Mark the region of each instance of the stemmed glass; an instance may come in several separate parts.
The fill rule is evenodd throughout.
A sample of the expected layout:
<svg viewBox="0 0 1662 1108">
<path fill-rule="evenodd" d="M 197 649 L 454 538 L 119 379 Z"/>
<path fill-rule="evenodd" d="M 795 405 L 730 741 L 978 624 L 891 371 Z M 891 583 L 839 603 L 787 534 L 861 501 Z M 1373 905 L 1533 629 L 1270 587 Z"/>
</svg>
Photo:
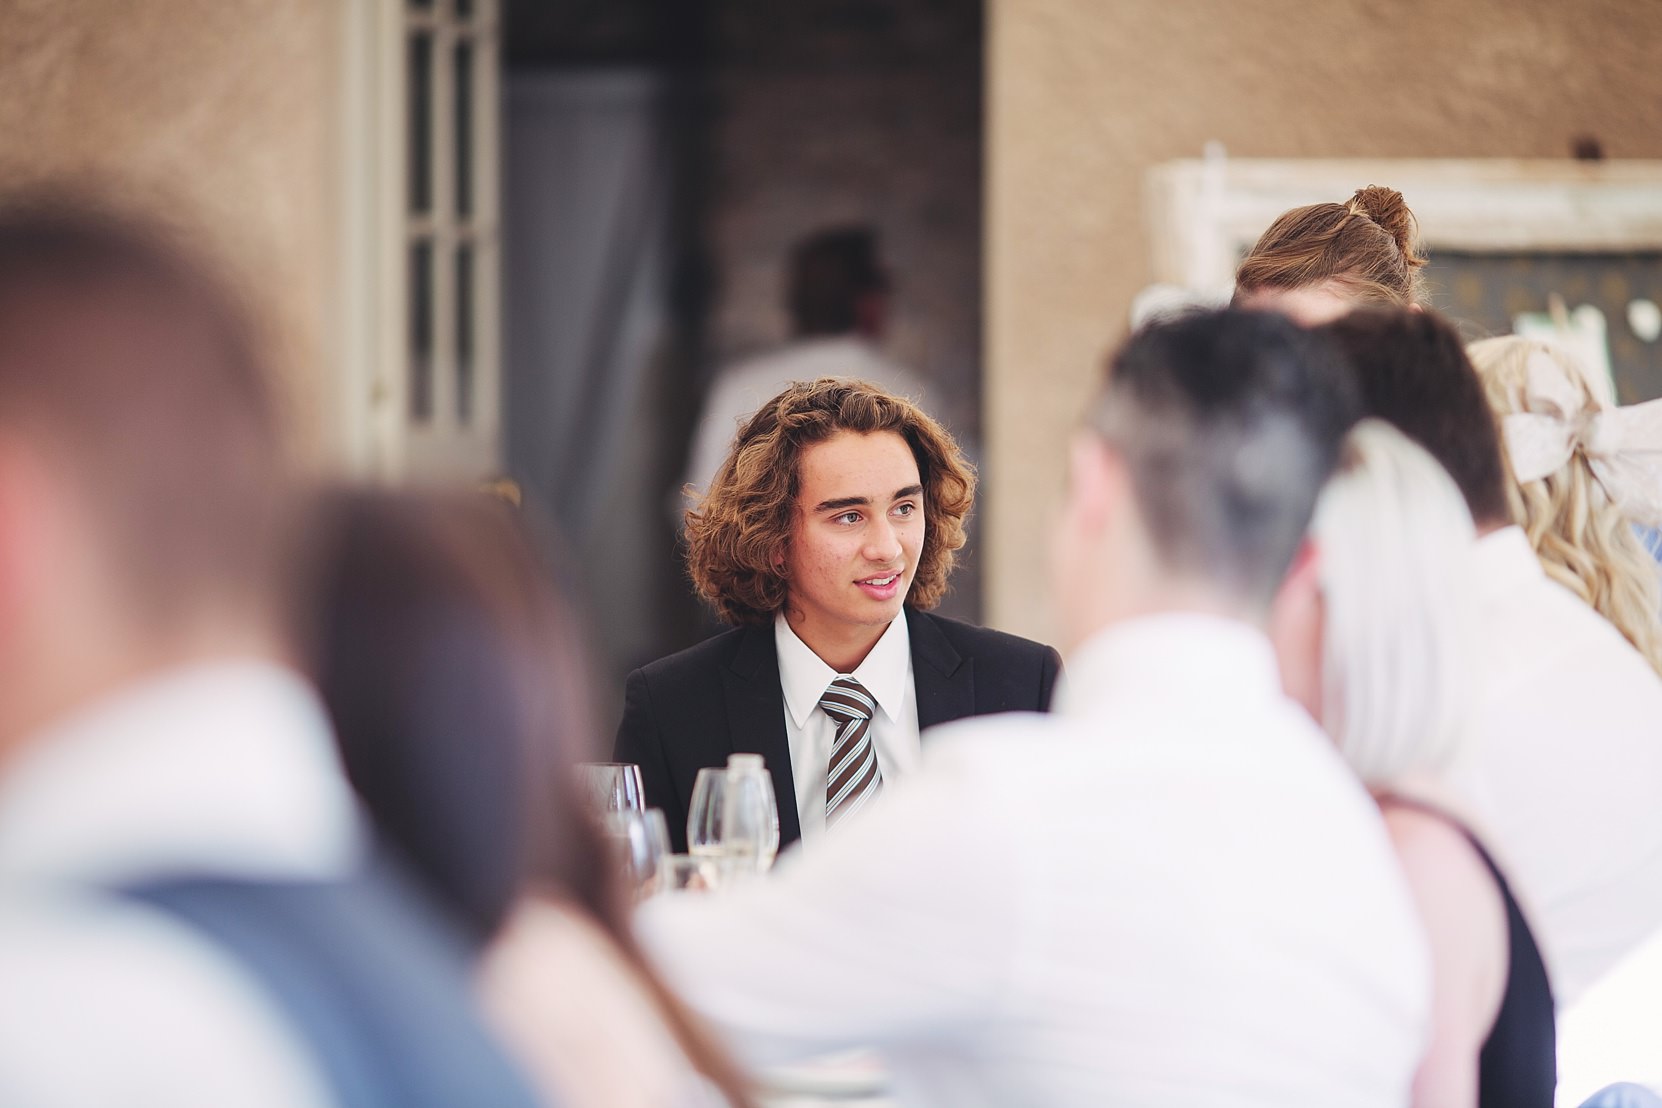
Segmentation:
<svg viewBox="0 0 1662 1108">
<path fill-rule="evenodd" d="M 708 864 L 706 883 L 715 886 L 729 873 L 759 873 L 769 869 L 777 852 L 779 838 L 777 806 L 770 778 L 759 755 L 734 754 L 726 767 L 710 767 L 699 770 L 689 808 L 688 831 L 689 853 Z"/>
<path fill-rule="evenodd" d="M 603 818 L 603 828 L 626 884 L 638 900 L 658 890 L 663 874 L 664 861 L 670 854 L 666 819 L 661 809 L 654 808 L 643 811 L 628 809 L 606 813 Z"/>
<path fill-rule="evenodd" d="M 632 763 L 597 762 L 577 764 L 578 775 L 591 811 L 601 816 L 609 813 L 623 811 L 644 811 L 643 790 L 639 766 Z"/>
</svg>

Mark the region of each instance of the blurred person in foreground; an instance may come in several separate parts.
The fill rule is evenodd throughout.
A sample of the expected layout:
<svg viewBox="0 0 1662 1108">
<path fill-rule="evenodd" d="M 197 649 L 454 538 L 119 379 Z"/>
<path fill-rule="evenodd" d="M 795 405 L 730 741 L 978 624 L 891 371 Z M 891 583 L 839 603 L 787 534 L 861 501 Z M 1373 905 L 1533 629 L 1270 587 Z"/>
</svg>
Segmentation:
<svg viewBox="0 0 1662 1108">
<path fill-rule="evenodd" d="M 645 967 L 627 930 L 606 846 L 580 802 L 572 770 L 596 742 L 573 618 L 512 508 L 486 495 L 335 493 L 317 511 L 312 542 L 313 663 L 350 778 L 388 844 L 461 925 L 481 959 L 480 986 L 489 1011 L 552 1101 L 575 1108 L 621 1108 L 745 1102 L 739 1080 Z"/>
<path fill-rule="evenodd" d="M 1450 779 L 1509 876 L 1542 945 L 1557 1002 L 1566 1005 L 1662 923 L 1662 714 L 1662 680 L 1632 644 L 1578 596 L 1548 576 L 1508 503 L 1506 470 L 1495 417 L 1455 329 L 1432 312 L 1358 311 L 1321 329 L 1344 349 L 1356 370 L 1365 412 L 1395 425 L 1439 461 L 1462 491 L 1476 528 L 1477 654 L 1483 666 L 1467 751 L 1450 770 Z"/>
<path fill-rule="evenodd" d="M 719 468 L 738 429 L 749 416 L 782 389 L 795 382 L 831 376 L 865 379 L 892 393 L 923 403 L 924 382 L 912 371 L 883 355 L 880 345 L 888 327 L 891 304 L 890 277 L 880 257 L 876 230 L 866 226 L 824 228 L 794 244 L 790 251 L 784 301 L 791 328 L 791 341 L 778 349 L 724 368 L 712 385 L 693 438 L 686 479 L 695 494 L 703 494 Z"/>
<path fill-rule="evenodd" d="M 659 898 L 637 913 L 637 929 L 671 982 L 754 1062 L 865 1044 L 883 1051 L 901 1101 L 920 1104 L 1402 1106 L 1426 1040 L 1430 978 L 1424 938 L 1376 807 L 1306 712 L 1283 694 L 1265 620 L 1353 415 L 1344 367 L 1321 341 L 1274 314 L 1222 311 L 1149 326 L 1119 349 L 1072 449 L 1069 498 L 1055 544 L 1056 585 L 1072 651 L 1056 715 L 1013 714 L 951 725 L 932 737 L 927 765 L 880 808 L 816 851 L 786 860 L 770 879 L 710 897 Z"/>
<path fill-rule="evenodd" d="M 1625 407 L 1604 406 L 1575 356 L 1551 343 L 1505 335 L 1470 344 L 1468 352 L 1500 421 L 1508 472 L 1507 494 L 1513 517 L 1522 525 L 1548 576 L 1577 595 L 1614 626 L 1662 674 L 1662 587 L 1655 562 L 1635 526 L 1662 527 L 1662 400 Z"/>
<path fill-rule="evenodd" d="M 761 754 L 772 776 L 780 817 L 780 846 L 818 839 L 867 806 L 919 763 L 923 728 L 972 715 L 1047 708 L 1061 662 L 1054 650 L 1038 643 L 928 613 L 944 596 L 974 499 L 975 475 L 949 434 L 918 406 L 866 382 L 825 378 L 790 386 L 762 406 L 737 437 L 706 495 L 687 513 L 688 567 L 697 591 L 734 629 L 631 673 L 615 748 L 616 760 L 639 763 L 649 804 L 664 809 L 677 850 L 685 850 L 688 807 L 699 768 L 721 765 L 735 751 Z"/>
<path fill-rule="evenodd" d="M 151 228 L 69 200 L 17 201 L 0 208 L 0 761 L 0 1101 L 36 1106 L 140 1103 L 215 1106 L 533 1104 L 529 1088 L 484 1030 L 449 932 L 411 891 L 369 863 L 364 834 L 319 702 L 290 666 L 278 581 L 285 574 L 290 498 L 275 411 L 258 345 L 228 288 L 184 248 Z"/>
<path fill-rule="evenodd" d="M 1427 453 L 1382 421 L 1366 420 L 1349 434 L 1339 468 L 1319 499 L 1307 544 L 1277 598 L 1271 625 L 1285 685 L 1332 737 L 1348 764 L 1375 796 L 1424 920 L 1434 960 L 1433 1024 L 1430 1048 L 1415 1078 L 1413 1103 L 1424 1108 L 1552 1108 L 1555 1079 L 1554 1007 L 1545 968 L 1530 928 L 1503 875 L 1440 781 L 1466 736 L 1476 671 L 1471 571 L 1472 522 L 1456 485 Z"/>
<path fill-rule="evenodd" d="M 1323 203 L 1292 209 L 1277 218 L 1250 249 L 1237 268 L 1233 305 L 1243 308 L 1278 311 L 1309 327 L 1326 323 L 1355 308 L 1364 306 L 1416 309 L 1424 304 L 1419 271 L 1427 262 L 1418 242 L 1417 222 L 1399 191 L 1379 186 L 1367 186 L 1343 203 Z"/>
</svg>

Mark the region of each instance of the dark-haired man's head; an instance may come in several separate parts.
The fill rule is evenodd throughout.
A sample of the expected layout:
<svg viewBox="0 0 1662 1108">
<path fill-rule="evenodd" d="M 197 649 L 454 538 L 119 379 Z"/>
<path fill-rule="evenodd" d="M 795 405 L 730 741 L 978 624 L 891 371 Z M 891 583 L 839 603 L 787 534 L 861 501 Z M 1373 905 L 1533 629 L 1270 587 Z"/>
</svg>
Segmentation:
<svg viewBox="0 0 1662 1108">
<path fill-rule="evenodd" d="M 32 198 L 0 204 L 0 567 L 0 745 L 114 683 L 156 666 L 210 653 L 267 648 L 285 501 L 277 422 L 258 348 L 238 301 L 214 274 L 166 234 L 101 209 L 60 199 Z"/>
<path fill-rule="evenodd" d="M 1353 368 L 1364 414 L 1390 422 L 1434 457 L 1455 480 L 1479 529 L 1490 530 L 1512 522 L 1505 494 L 1506 474 L 1495 417 L 1458 333 L 1452 325 L 1432 312 L 1367 308 L 1350 314 L 1319 329 L 1345 354 Z"/>
<path fill-rule="evenodd" d="M 787 302 L 794 337 L 801 338 L 859 333 L 876 339 L 884 328 L 888 278 L 879 256 L 876 232 L 871 227 L 856 226 L 822 230 L 794 244 L 790 255 Z"/>
<path fill-rule="evenodd" d="M 1348 369 L 1327 342 L 1275 314 L 1231 310 L 1190 315 L 1141 329 L 1115 353 L 1073 452 L 1069 506 L 1058 544 L 1058 579 L 1067 596 L 1072 643 L 1104 624 L 1142 611 L 1184 609 L 1208 610 L 1261 621 L 1304 534 L 1319 490 L 1333 469 L 1342 437 L 1357 415 Z"/>
</svg>

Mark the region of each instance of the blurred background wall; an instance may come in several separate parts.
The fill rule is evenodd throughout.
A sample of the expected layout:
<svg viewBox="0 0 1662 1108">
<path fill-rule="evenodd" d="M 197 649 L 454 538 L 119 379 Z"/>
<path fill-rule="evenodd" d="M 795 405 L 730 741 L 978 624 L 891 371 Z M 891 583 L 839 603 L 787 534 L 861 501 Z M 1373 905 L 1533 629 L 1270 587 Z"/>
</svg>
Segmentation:
<svg viewBox="0 0 1662 1108">
<path fill-rule="evenodd" d="M 1652 0 L 1409 0 L 1394 4 L 1289 0 L 990 0 L 988 40 L 987 363 L 984 418 L 990 491 L 983 552 L 988 622 L 1042 639 L 1053 624 L 1043 569 L 1045 544 L 1062 488 L 1065 439 L 1110 345 L 1124 333 L 1131 299 L 1152 278 L 1144 213 L 1144 173 L 1160 161 L 1197 156 L 1207 141 L 1219 140 L 1234 157 L 1564 157 L 1579 137 L 1593 136 L 1610 158 L 1662 158 L 1662 14 Z"/>
<path fill-rule="evenodd" d="M 340 272 L 337 250 L 337 138 L 340 21 L 338 0 L 3 0 L 0 17 L 0 188 L 16 188 L 51 178 L 109 187 L 119 201 L 152 207 L 211 237 L 213 247 L 258 291 L 287 391 L 299 452 L 315 464 L 328 464 L 337 447 L 328 415 L 338 406 L 332 349 Z"/>
<path fill-rule="evenodd" d="M 500 365 L 479 338 L 482 418 L 453 476 L 508 472 L 563 526 L 596 613 L 608 689 L 625 669 L 709 632 L 679 569 L 672 510 L 698 405 L 720 366 L 786 338 L 779 285 L 788 244 L 826 222 L 867 221 L 878 227 L 897 288 L 890 352 L 928 377 L 953 427 L 976 449 L 985 480 L 976 547 L 948 610 L 1041 638 L 1050 633 L 1046 540 L 1061 488 L 1064 438 L 1109 346 L 1124 332 L 1132 297 L 1152 279 L 1144 174 L 1217 140 L 1233 158 L 1559 158 L 1588 138 L 1610 159 L 1662 158 L 1662 21 L 1653 0 L 1410 0 L 1400 5 L 1282 0 L 793 0 L 144 0 L 0 0 L 0 186 L 58 177 L 120 180 L 120 190 L 202 226 L 256 287 L 269 318 L 302 452 L 319 469 L 396 478 L 412 472 L 405 393 L 411 318 L 451 299 L 427 345 L 503 325 Z M 503 204 L 440 227 L 403 210 L 412 159 L 458 139 L 466 115 L 475 186 Z M 417 287 L 406 268 L 411 242 L 433 233 L 474 244 L 479 271 L 463 297 L 453 282 Z M 472 42 L 475 97 L 464 109 L 443 100 L 458 84 L 448 48 Z M 410 83 L 409 45 L 423 35 L 440 46 L 424 86 Z"/>
</svg>

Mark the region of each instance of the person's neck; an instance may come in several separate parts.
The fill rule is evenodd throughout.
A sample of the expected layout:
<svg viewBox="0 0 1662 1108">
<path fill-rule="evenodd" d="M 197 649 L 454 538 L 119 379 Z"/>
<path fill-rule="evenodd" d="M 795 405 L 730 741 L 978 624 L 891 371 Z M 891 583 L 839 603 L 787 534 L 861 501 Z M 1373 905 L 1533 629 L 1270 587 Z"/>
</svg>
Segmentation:
<svg viewBox="0 0 1662 1108">
<path fill-rule="evenodd" d="M 1073 633 L 1069 637 L 1068 653 L 1076 651 L 1083 643 L 1104 630 L 1136 620 L 1165 615 L 1201 615 L 1230 620 L 1260 629 L 1265 626 L 1265 613 L 1251 605 L 1218 590 L 1198 583 L 1173 580 L 1139 589 L 1126 589 L 1101 595 L 1092 603 L 1076 610 Z"/>
<path fill-rule="evenodd" d="M 890 625 L 883 625 L 874 628 L 862 625 L 845 625 L 833 627 L 816 626 L 813 622 L 787 609 L 786 620 L 792 631 L 814 654 L 839 674 L 852 674 L 870 653 Z"/>
</svg>

